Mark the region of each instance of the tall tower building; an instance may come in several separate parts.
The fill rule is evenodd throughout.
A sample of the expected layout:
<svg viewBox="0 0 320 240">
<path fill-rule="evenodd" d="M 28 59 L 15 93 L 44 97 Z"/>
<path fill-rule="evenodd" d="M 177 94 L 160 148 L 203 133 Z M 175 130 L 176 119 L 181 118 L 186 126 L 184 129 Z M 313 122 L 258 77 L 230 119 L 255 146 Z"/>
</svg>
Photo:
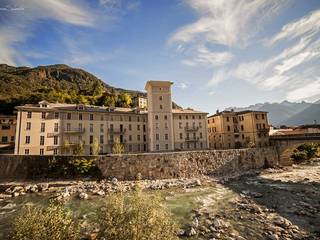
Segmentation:
<svg viewBox="0 0 320 240">
<path fill-rule="evenodd" d="M 168 81 L 149 81 L 146 83 L 145 90 L 147 91 L 148 107 L 148 123 L 149 137 L 148 141 L 149 151 L 167 151 L 174 150 L 173 118 L 172 109 L 171 88 L 172 82 Z"/>
</svg>

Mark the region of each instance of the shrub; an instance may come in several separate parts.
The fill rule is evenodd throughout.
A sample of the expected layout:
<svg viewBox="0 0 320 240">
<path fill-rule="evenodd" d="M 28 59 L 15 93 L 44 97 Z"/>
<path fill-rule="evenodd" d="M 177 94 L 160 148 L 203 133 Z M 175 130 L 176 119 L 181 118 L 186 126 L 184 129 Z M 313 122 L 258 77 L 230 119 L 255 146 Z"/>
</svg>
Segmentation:
<svg viewBox="0 0 320 240">
<path fill-rule="evenodd" d="M 124 147 L 120 142 L 119 138 L 116 138 L 115 141 L 114 146 L 113 144 L 112 150 L 113 154 L 120 154 L 124 153 Z"/>
<path fill-rule="evenodd" d="M 317 157 L 319 149 L 319 144 L 315 144 L 311 143 L 309 144 L 305 143 L 296 148 L 293 152 L 292 156 L 291 156 L 293 160 L 297 162 L 301 162 L 312 158 Z"/>
<path fill-rule="evenodd" d="M 308 159 L 307 153 L 306 151 L 302 151 L 294 150 L 294 151 L 291 157 L 294 161 L 294 162 L 299 163 L 303 161 Z"/>
<path fill-rule="evenodd" d="M 154 197 L 146 195 L 139 189 L 131 193 L 122 193 L 111 195 L 106 201 L 105 205 L 98 214 L 100 228 L 99 237 L 111 240 L 147 240 L 151 239 L 156 240 L 168 240 L 177 239 L 175 231 L 176 231 L 176 226 L 172 219 L 171 215 L 161 205 L 159 197 Z"/>
<path fill-rule="evenodd" d="M 66 210 L 60 205 L 51 203 L 47 208 L 39 207 L 32 206 L 28 205 L 24 207 L 20 215 L 14 220 L 13 227 L 14 231 L 13 234 L 12 239 L 17 240 L 58 240 L 73 240 L 80 239 L 80 233 L 79 228 L 74 221 L 70 212 Z"/>
</svg>

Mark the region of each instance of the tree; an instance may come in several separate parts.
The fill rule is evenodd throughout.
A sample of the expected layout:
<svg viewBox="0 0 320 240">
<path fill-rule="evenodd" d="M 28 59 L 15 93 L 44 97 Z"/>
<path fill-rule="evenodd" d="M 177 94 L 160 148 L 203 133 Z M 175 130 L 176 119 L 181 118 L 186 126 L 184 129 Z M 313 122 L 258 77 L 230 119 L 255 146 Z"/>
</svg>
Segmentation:
<svg viewBox="0 0 320 240">
<path fill-rule="evenodd" d="M 120 154 L 124 153 L 124 147 L 122 143 L 121 145 L 119 138 L 116 138 L 114 143 L 112 149 L 113 154 Z"/>
<path fill-rule="evenodd" d="M 126 93 L 121 93 L 120 95 L 119 93 L 117 104 L 120 107 L 125 107 L 127 108 L 132 106 L 132 100 L 130 95 Z"/>
<path fill-rule="evenodd" d="M 117 101 L 117 97 L 113 94 L 104 93 L 102 96 L 97 99 L 97 104 L 101 106 L 114 107 L 115 107 Z"/>
<path fill-rule="evenodd" d="M 64 140 L 63 143 L 63 147 L 62 145 L 64 153 L 67 154 L 71 151 L 70 150 L 71 146 L 69 141 L 68 140 Z"/>
<path fill-rule="evenodd" d="M 92 154 L 94 155 L 98 155 L 100 150 L 100 145 L 98 139 L 95 137 L 94 136 L 93 143 L 91 145 L 92 150 Z"/>
<path fill-rule="evenodd" d="M 80 141 L 78 145 L 75 146 L 74 150 L 74 154 L 77 155 L 83 155 L 84 153 L 84 145 L 82 141 Z"/>
</svg>

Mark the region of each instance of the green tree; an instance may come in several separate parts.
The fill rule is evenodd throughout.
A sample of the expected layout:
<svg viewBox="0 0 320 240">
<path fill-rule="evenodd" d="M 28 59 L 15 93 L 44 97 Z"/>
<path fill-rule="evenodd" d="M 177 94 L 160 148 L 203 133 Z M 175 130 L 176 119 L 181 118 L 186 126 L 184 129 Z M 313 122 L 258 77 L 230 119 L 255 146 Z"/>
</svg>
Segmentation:
<svg viewBox="0 0 320 240">
<path fill-rule="evenodd" d="M 13 234 L 12 239 L 17 240 L 58 240 L 75 240 L 80 239 L 80 231 L 78 225 L 74 221 L 71 213 L 65 209 L 60 205 L 51 203 L 47 208 L 40 207 L 27 205 L 24 207 L 20 215 L 14 220 L 13 227 Z"/>
<path fill-rule="evenodd" d="M 124 152 L 124 147 L 122 143 L 121 145 L 119 138 L 116 138 L 114 143 L 112 149 L 113 154 L 123 154 Z"/>
<path fill-rule="evenodd" d="M 119 93 L 117 105 L 120 107 L 125 107 L 127 108 L 132 106 L 132 99 L 130 95 L 126 93 L 121 93 L 120 95 Z"/>
</svg>

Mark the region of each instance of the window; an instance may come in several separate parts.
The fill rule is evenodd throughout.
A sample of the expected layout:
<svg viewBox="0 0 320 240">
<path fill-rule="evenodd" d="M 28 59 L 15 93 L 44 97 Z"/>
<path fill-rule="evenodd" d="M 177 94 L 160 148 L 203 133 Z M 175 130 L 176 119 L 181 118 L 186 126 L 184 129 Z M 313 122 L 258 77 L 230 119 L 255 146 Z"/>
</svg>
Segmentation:
<svg viewBox="0 0 320 240">
<path fill-rule="evenodd" d="M 183 139 L 183 134 L 182 133 L 178 134 L 180 135 L 180 139 Z"/>
<path fill-rule="evenodd" d="M 132 120 L 131 116 L 129 116 L 129 122 L 133 121 Z"/>
<path fill-rule="evenodd" d="M 183 149 L 183 143 L 180 143 L 180 149 Z"/>
<path fill-rule="evenodd" d="M 25 149 L 25 155 L 29 155 L 29 149 Z"/>
<path fill-rule="evenodd" d="M 123 117 L 121 115 L 120 117 L 120 121 L 123 121 Z"/>
<path fill-rule="evenodd" d="M 229 122 L 229 117 L 227 117 L 227 122 Z"/>
<path fill-rule="evenodd" d="M 130 143 L 129 148 L 129 152 L 132 152 L 132 145 Z"/>
<path fill-rule="evenodd" d="M 1 141 L 3 143 L 7 143 L 8 141 L 8 137 L 6 136 L 2 136 Z"/>
<path fill-rule="evenodd" d="M 93 132 L 93 124 L 90 124 L 90 132 Z"/>
<path fill-rule="evenodd" d="M 45 132 L 45 123 L 41 123 L 40 132 Z"/>
<path fill-rule="evenodd" d="M 137 140 L 140 141 L 140 135 L 137 135 Z"/>
<path fill-rule="evenodd" d="M 159 100 L 162 101 L 163 100 L 163 96 L 159 96 Z"/>
<path fill-rule="evenodd" d="M 100 132 L 104 132 L 104 124 L 100 124 Z"/>
<path fill-rule="evenodd" d="M 31 130 L 31 122 L 27 122 L 26 125 L 26 130 Z"/>
<path fill-rule="evenodd" d="M 230 126 L 227 126 L 227 131 L 230 131 Z"/>
<path fill-rule="evenodd" d="M 129 141 L 132 141 L 132 135 L 129 135 Z"/>
<path fill-rule="evenodd" d="M 161 105 L 158 107 L 161 109 L 163 109 L 163 106 Z"/>
<path fill-rule="evenodd" d="M 67 131 L 71 131 L 71 124 L 69 123 L 67 123 Z"/>
<path fill-rule="evenodd" d="M 199 115 L 199 119 L 201 119 L 201 115 Z"/>
<path fill-rule="evenodd" d="M 104 116 L 102 114 L 100 117 L 101 122 L 102 121 L 104 121 Z"/>
<path fill-rule="evenodd" d="M 42 112 L 41 114 L 41 118 L 44 119 L 46 118 L 46 112 Z"/>
<path fill-rule="evenodd" d="M 144 123 L 143 128 L 143 132 L 146 132 L 146 125 Z"/>
<path fill-rule="evenodd" d="M 167 150 L 169 149 L 169 145 L 167 144 L 165 144 L 166 151 Z"/>
<path fill-rule="evenodd" d="M 102 135 L 100 135 L 100 144 L 104 144 L 104 136 Z"/>
<path fill-rule="evenodd" d="M 186 115 L 186 119 L 188 119 L 188 115 Z"/>
<path fill-rule="evenodd" d="M 42 149 L 44 148 L 40 149 L 40 155 L 44 155 L 44 149 Z"/>
<path fill-rule="evenodd" d="M 54 132 L 58 132 L 59 126 L 59 124 L 58 123 L 54 123 Z"/>
<path fill-rule="evenodd" d="M 54 145 L 58 145 L 58 136 L 54 136 Z"/>
<path fill-rule="evenodd" d="M 59 112 L 55 112 L 54 114 L 54 118 L 57 119 L 59 119 Z"/>
<path fill-rule="evenodd" d="M 203 123 L 199 122 L 199 128 L 202 128 L 202 124 Z"/>
<path fill-rule="evenodd" d="M 264 114 L 261 114 L 262 119 L 264 120 L 265 118 Z"/>
<path fill-rule="evenodd" d="M 155 115 L 155 120 L 158 120 L 159 116 L 158 118 L 158 115 Z"/>
<path fill-rule="evenodd" d="M 54 149 L 53 154 L 56 155 L 58 154 L 58 149 Z"/>
<path fill-rule="evenodd" d="M 67 113 L 67 119 L 70 120 L 71 120 L 71 113 Z"/>
<path fill-rule="evenodd" d="M 182 129 L 182 122 L 179 122 L 179 128 Z"/>
<path fill-rule="evenodd" d="M 45 138 L 43 137 L 45 136 L 40 136 L 40 145 L 44 145 Z"/>
<path fill-rule="evenodd" d="M 140 131 L 140 125 L 137 125 L 137 130 Z"/>
<path fill-rule="evenodd" d="M 156 150 L 159 151 L 160 149 L 160 145 L 158 144 L 156 144 Z"/>
<path fill-rule="evenodd" d="M 83 116 L 82 113 L 79 113 L 79 120 L 83 120 Z"/>
<path fill-rule="evenodd" d="M 32 112 L 27 112 L 27 118 L 32 118 Z"/>
<path fill-rule="evenodd" d="M 146 142 L 146 135 L 143 135 L 143 141 Z"/>
<path fill-rule="evenodd" d="M 10 126 L 2 125 L 1 129 L 4 130 L 10 130 Z"/>
<path fill-rule="evenodd" d="M 78 125 L 78 129 L 79 131 L 83 131 L 83 127 L 82 123 L 79 123 Z"/>
<path fill-rule="evenodd" d="M 94 117 L 93 114 L 90 114 L 90 120 L 92 121 Z"/>
<path fill-rule="evenodd" d="M 241 131 L 244 131 L 244 127 L 245 126 L 241 125 Z"/>
<path fill-rule="evenodd" d="M 195 116 L 193 114 L 192 119 L 195 119 Z"/>
<path fill-rule="evenodd" d="M 90 135 L 89 142 L 91 145 L 93 142 L 93 135 Z"/>
<path fill-rule="evenodd" d="M 164 119 L 167 120 L 167 115 L 166 116 L 165 114 Z"/>
<path fill-rule="evenodd" d="M 156 135 L 156 140 L 158 141 L 160 137 L 158 133 Z"/>
<path fill-rule="evenodd" d="M 183 119 L 182 118 L 181 114 L 180 116 L 179 114 L 179 120 Z"/>
<path fill-rule="evenodd" d="M 168 134 L 165 134 L 165 140 L 168 140 Z"/>
<path fill-rule="evenodd" d="M 114 125 L 112 124 L 110 124 L 110 130 L 113 130 L 114 129 Z"/>
<path fill-rule="evenodd" d="M 26 136 L 25 142 L 26 144 L 30 144 L 30 136 Z"/>
<path fill-rule="evenodd" d="M 139 123 L 140 121 L 140 117 L 138 115 L 137 120 Z"/>
<path fill-rule="evenodd" d="M 202 132 L 200 132 L 200 137 L 202 140 Z"/>
<path fill-rule="evenodd" d="M 132 125 L 130 123 L 129 125 L 129 131 L 133 130 L 132 129 Z"/>
</svg>

